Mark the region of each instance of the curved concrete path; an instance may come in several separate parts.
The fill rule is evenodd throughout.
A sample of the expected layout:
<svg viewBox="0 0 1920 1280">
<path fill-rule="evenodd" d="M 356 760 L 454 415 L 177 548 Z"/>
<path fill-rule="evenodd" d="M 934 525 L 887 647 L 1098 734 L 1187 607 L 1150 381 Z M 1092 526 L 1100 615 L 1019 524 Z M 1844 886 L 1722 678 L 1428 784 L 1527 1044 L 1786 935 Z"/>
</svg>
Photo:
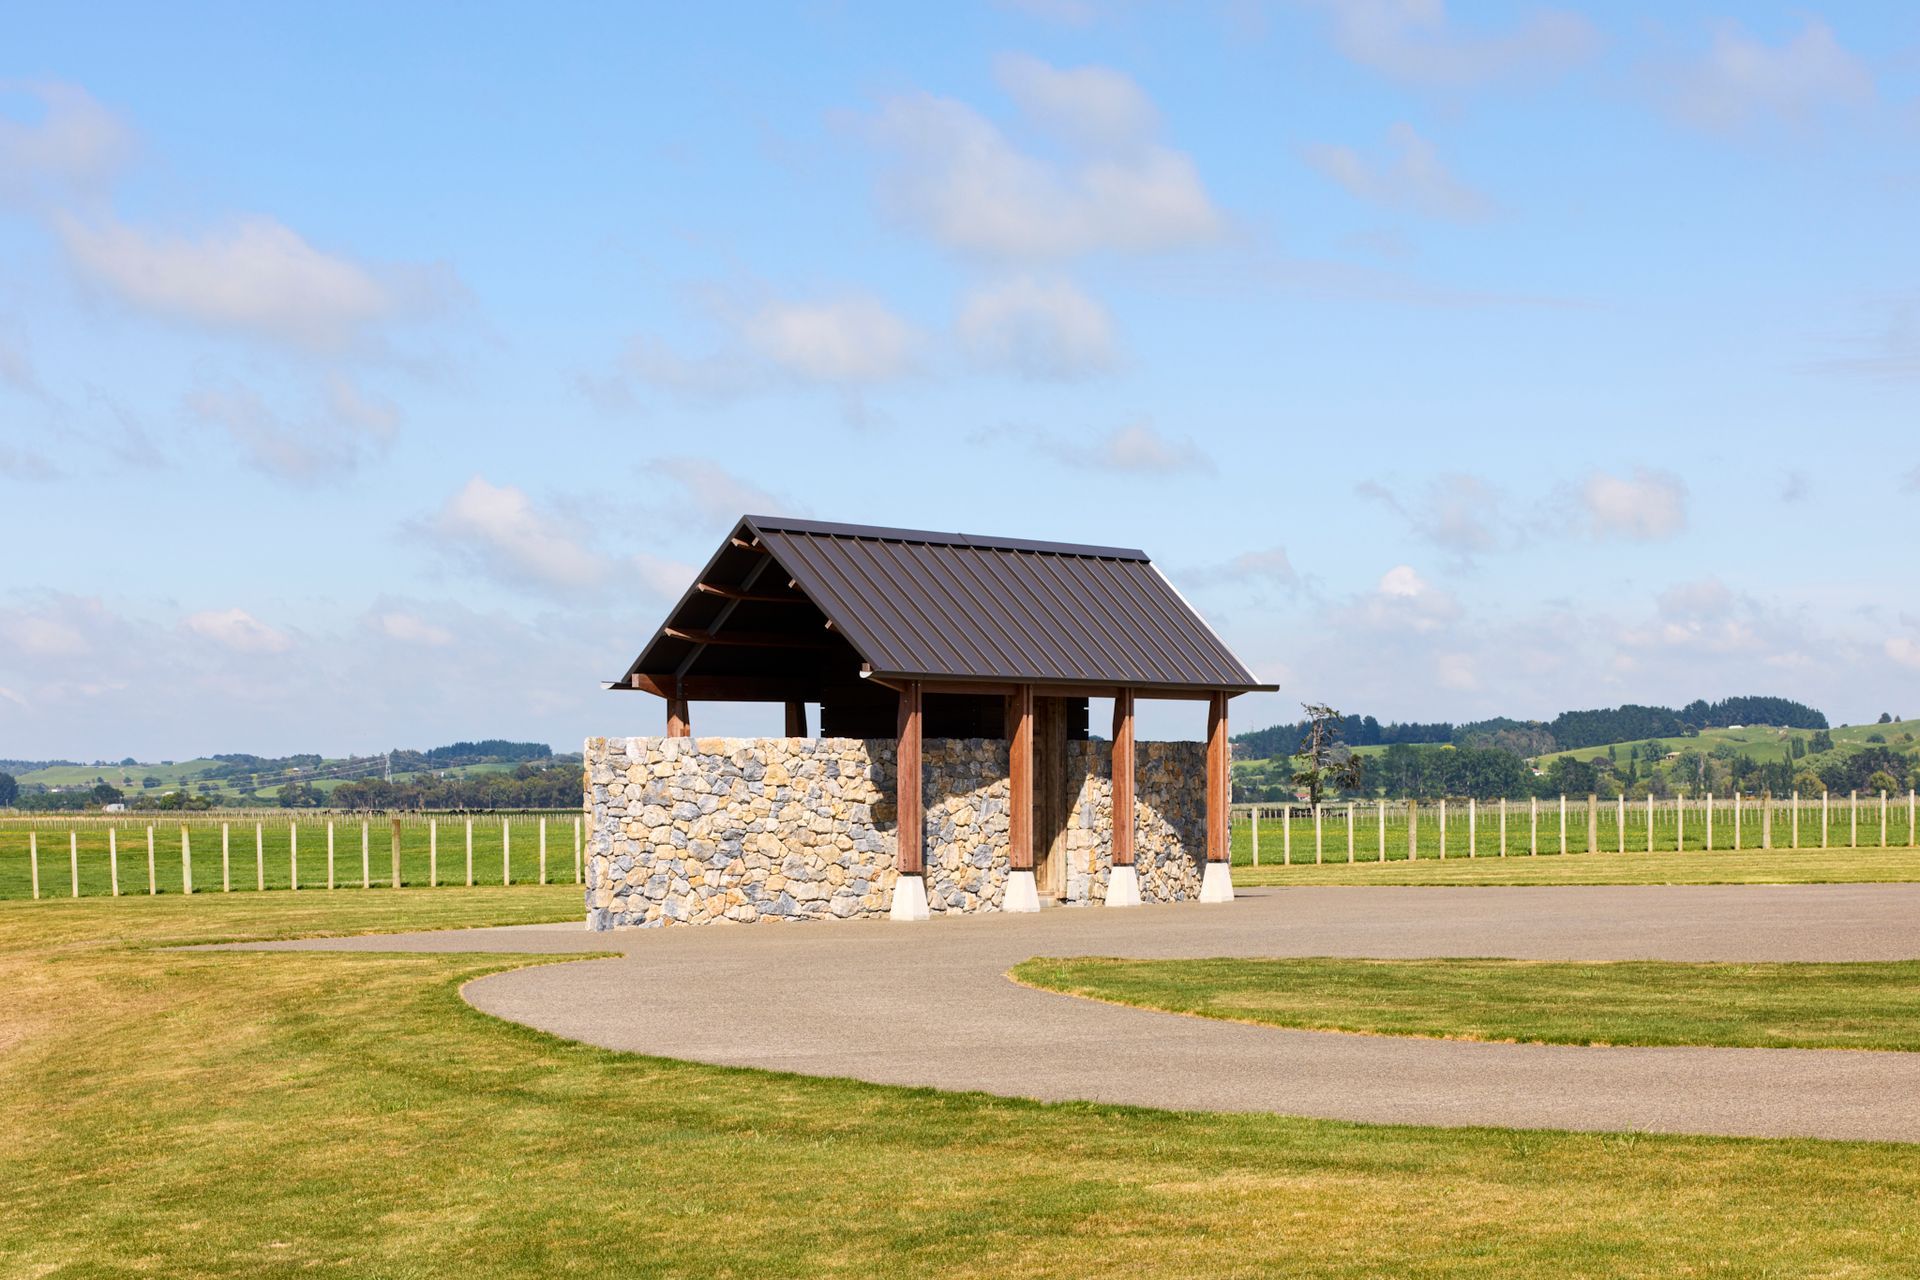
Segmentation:
<svg viewBox="0 0 1920 1280">
<path fill-rule="evenodd" d="M 495 974 L 468 984 L 464 996 L 479 1010 L 603 1047 L 704 1062 L 1051 1100 L 1079 1099 L 1180 1109 L 1273 1112 L 1371 1122 L 1920 1141 L 1920 1053 L 1706 1048 L 1609 1048 L 1478 1043 L 1281 1030 L 1116 1007 L 1014 986 L 1003 973 L 1030 956 L 1495 956 L 1544 959 L 1793 960 L 1909 959 L 1920 956 L 1920 885 L 1743 887 L 1311 888 L 1244 890 L 1234 905 L 1050 910 L 1035 916 L 979 916 L 908 925 L 861 921 L 590 934 L 575 924 L 256 944 L 261 949 L 559 952 L 619 950 L 620 957 Z"/>
</svg>

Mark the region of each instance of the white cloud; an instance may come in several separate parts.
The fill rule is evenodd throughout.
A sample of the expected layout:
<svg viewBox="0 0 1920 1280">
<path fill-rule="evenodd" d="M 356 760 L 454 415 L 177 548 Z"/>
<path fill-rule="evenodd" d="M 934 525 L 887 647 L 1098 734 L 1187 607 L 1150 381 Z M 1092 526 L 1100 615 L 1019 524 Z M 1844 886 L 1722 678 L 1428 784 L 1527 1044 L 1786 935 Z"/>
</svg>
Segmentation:
<svg viewBox="0 0 1920 1280">
<path fill-rule="evenodd" d="M 10 341 L 6 335 L 0 333 L 0 383 L 31 395 L 39 395 L 42 390 L 40 382 L 24 342 Z"/>
<path fill-rule="evenodd" d="M 1368 480 L 1355 487 L 1358 494 L 1381 502 L 1404 518 L 1413 534 L 1468 561 L 1472 557 L 1518 546 L 1523 540 L 1521 528 L 1509 513 L 1506 496 L 1480 476 L 1464 473 L 1445 473 L 1430 480 L 1420 498 L 1404 501 L 1383 484 Z"/>
<path fill-rule="evenodd" d="M 1113 323 L 1105 308 L 1066 281 L 1017 277 L 976 289 L 963 299 L 956 327 L 962 347 L 976 364 L 1042 379 L 1072 379 L 1109 369 L 1115 361 Z"/>
<path fill-rule="evenodd" d="M 55 615 L 20 611 L 0 617 L 0 639 L 4 639 L 9 647 L 22 654 L 41 657 L 77 657 L 89 652 L 91 645 L 84 631 L 67 618 Z"/>
<path fill-rule="evenodd" d="M 1350 147 L 1319 144 L 1306 149 L 1306 158 L 1313 167 L 1342 186 L 1356 198 L 1443 219 L 1473 221 L 1486 217 L 1492 207 L 1483 195 L 1454 176 L 1441 159 L 1435 147 L 1409 124 L 1396 122 L 1388 132 L 1394 155 L 1378 162 L 1371 161 Z"/>
<path fill-rule="evenodd" d="M 611 567 L 606 558 L 584 545 L 561 518 L 538 508 L 524 491 L 511 485 L 495 485 L 477 474 L 431 518 L 427 529 L 451 552 L 477 570 L 505 583 L 566 592 L 591 587 L 605 580 Z"/>
<path fill-rule="evenodd" d="M 36 451 L 16 449 L 6 445 L 0 445 L 0 475 L 23 481 L 41 481 L 54 479 L 62 473 L 48 457 Z"/>
<path fill-rule="evenodd" d="M 122 120 L 81 87 L 56 81 L 0 79 L 0 199 L 29 203 L 70 198 L 90 199 L 102 193 L 122 171 L 134 152 L 134 135 Z M 30 101 L 38 118 L 25 121 L 4 112 L 9 99 Z"/>
<path fill-rule="evenodd" d="M 1584 483 L 1580 495 L 1591 531 L 1597 537 L 1617 536 L 1635 540 L 1650 541 L 1666 539 L 1678 534 L 1686 525 L 1686 487 L 1675 475 L 1637 466 L 1629 476 L 1618 476 L 1597 470 Z"/>
<path fill-rule="evenodd" d="M 1140 86 L 1129 77 L 1108 67 L 1057 68 L 1031 55 L 1009 53 L 995 60 L 996 80 L 1032 122 L 1072 143 L 1086 149 L 1124 149 L 1151 135 L 1159 128 L 1159 112 Z"/>
<path fill-rule="evenodd" d="M 259 621 L 244 610 L 237 608 L 195 613 L 182 620 L 182 626 L 186 631 L 236 653 L 257 654 L 275 654 L 284 652 L 291 648 L 293 642 L 287 634 Z"/>
<path fill-rule="evenodd" d="M 1541 9 L 1529 13 L 1512 30 L 1497 34 L 1466 33 L 1451 24 L 1444 0 L 1314 0 L 1331 18 L 1336 44 L 1347 57 L 1391 79 L 1423 88 L 1465 89 L 1500 80 L 1545 77 L 1586 60 L 1597 51 L 1601 40 L 1593 25 L 1572 11 Z"/>
<path fill-rule="evenodd" d="M 405 610 L 390 610 L 370 615 L 370 621 L 375 630 L 386 637 L 406 644 L 433 647 L 445 647 L 453 644 L 455 637 L 449 629 Z"/>
<path fill-rule="evenodd" d="M 244 218 L 225 229 L 194 238 L 153 232 L 109 218 L 86 220 L 61 212 L 53 222 L 73 265 L 86 279 L 136 307 L 156 315 L 323 350 L 346 349 L 379 324 L 437 305 L 449 291 L 451 281 L 438 272 L 376 268 L 316 248 L 290 228 L 267 217 Z"/>
<path fill-rule="evenodd" d="M 1911 669 L 1920 670 L 1920 642 L 1907 636 L 1888 637 L 1884 642 L 1883 648 L 1886 655 L 1895 662 Z"/>
<path fill-rule="evenodd" d="M 1153 475 L 1211 471 L 1214 465 L 1190 437 L 1175 438 L 1164 434 L 1145 421 L 1124 426 L 1087 441 L 1071 441 L 1055 437 L 1044 437 L 1040 443 L 1042 451 L 1072 465 L 1105 471 Z"/>
<path fill-rule="evenodd" d="M 1410 565 L 1402 564 L 1391 568 L 1382 575 L 1371 592 L 1359 599 L 1344 615 L 1346 621 L 1371 630 L 1395 633 L 1434 633 L 1450 625 L 1460 614 L 1459 604 L 1451 594 L 1430 583 Z"/>
<path fill-rule="evenodd" d="M 918 339 L 912 327 L 878 300 L 862 295 L 823 303 L 769 302 L 747 320 L 743 331 L 752 348 L 784 372 L 804 381 L 845 386 L 878 383 L 906 373 Z"/>
<path fill-rule="evenodd" d="M 656 458 L 646 464 L 644 471 L 648 476 L 663 476 L 675 483 L 679 490 L 678 499 L 664 502 L 663 507 L 677 516 L 705 524 L 730 525 L 746 514 L 794 514 L 792 503 L 734 473 L 715 461 L 690 456 Z"/>
<path fill-rule="evenodd" d="M 951 250 L 1002 258 L 1058 258 L 1100 251 L 1151 252 L 1218 240 L 1225 226 L 1189 156 L 1151 137 L 1153 110 L 1143 94 L 1119 73 L 1093 67 L 1062 72 L 1030 59 L 1003 62 L 1003 77 L 1016 89 L 1033 126 L 1079 139 L 1063 160 L 1043 159 L 1020 149 L 1000 128 L 966 103 L 926 94 L 897 97 L 883 105 L 873 132 L 897 161 L 882 182 L 883 197 L 896 214 Z"/>
<path fill-rule="evenodd" d="M 1197 587 L 1227 586 L 1250 587 L 1278 587 L 1291 592 L 1301 586 L 1301 579 L 1284 546 L 1245 551 L 1223 563 L 1183 572 L 1179 576 L 1181 581 Z"/>
<path fill-rule="evenodd" d="M 1099 15 L 1099 8 L 1089 0 L 994 0 L 996 7 L 1023 14 L 1031 18 L 1071 27 L 1082 28 L 1092 25 Z"/>
<path fill-rule="evenodd" d="M 368 395 L 337 374 L 329 380 L 320 407 L 296 422 L 275 411 L 255 389 L 240 383 L 195 389 L 183 398 L 183 407 L 192 418 L 223 429 L 239 448 L 248 466 L 294 482 L 321 481 L 346 475 L 384 451 L 395 434 L 399 413 L 391 404 Z"/>
<path fill-rule="evenodd" d="M 1798 125 L 1807 124 L 1827 108 L 1869 103 L 1876 93 L 1873 75 L 1864 62 L 1841 45 L 1830 28 L 1818 19 L 1809 19 L 1800 32 L 1779 46 L 1769 46 L 1732 21 L 1717 25 L 1710 50 L 1697 62 L 1673 69 L 1665 87 L 1670 106 L 1681 119 L 1709 131 L 1729 131 L 1766 118 Z"/>
<path fill-rule="evenodd" d="M 1435 677 L 1441 687 L 1458 691 L 1470 691 L 1478 689 L 1481 683 L 1476 664 L 1470 653 L 1451 652 L 1436 654 L 1434 662 Z"/>
</svg>

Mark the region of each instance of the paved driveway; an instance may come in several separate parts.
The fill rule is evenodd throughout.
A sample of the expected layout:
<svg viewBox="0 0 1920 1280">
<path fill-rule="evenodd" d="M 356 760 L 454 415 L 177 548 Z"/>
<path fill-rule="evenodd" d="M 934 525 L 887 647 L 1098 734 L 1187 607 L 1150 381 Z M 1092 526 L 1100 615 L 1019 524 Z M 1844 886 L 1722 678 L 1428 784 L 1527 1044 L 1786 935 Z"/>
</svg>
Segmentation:
<svg viewBox="0 0 1920 1280">
<path fill-rule="evenodd" d="M 712 1063 L 1054 1100 L 1081 1099 L 1171 1108 L 1271 1112 L 1377 1122 L 1920 1141 L 1920 1053 L 1706 1048 L 1616 1048 L 1491 1044 L 1280 1030 L 1122 1008 L 1017 987 L 1003 977 L 1010 966 L 1035 955 L 1448 957 L 1483 956 L 1548 959 L 1855 960 L 1920 958 L 1920 885 L 1748 887 L 1297 888 L 1244 890 L 1233 905 L 1176 904 L 1125 911 L 1056 908 L 1033 916 L 979 916 L 905 925 L 869 920 L 592 934 L 572 924 L 261 944 L 265 948 L 556 953 L 617 950 L 620 957 L 501 973 L 468 984 L 464 996 L 478 1009 L 569 1038 L 623 1050 Z"/>
</svg>

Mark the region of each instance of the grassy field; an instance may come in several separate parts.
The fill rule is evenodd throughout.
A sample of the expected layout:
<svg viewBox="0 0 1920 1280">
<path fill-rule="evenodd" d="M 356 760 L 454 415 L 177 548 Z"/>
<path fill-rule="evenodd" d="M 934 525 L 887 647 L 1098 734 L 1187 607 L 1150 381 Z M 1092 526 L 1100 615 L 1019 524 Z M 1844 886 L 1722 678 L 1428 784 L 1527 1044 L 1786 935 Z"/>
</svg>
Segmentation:
<svg viewBox="0 0 1920 1280">
<path fill-rule="evenodd" d="M 55 765 L 18 774 L 16 780 L 23 785 L 65 789 L 90 787 L 101 780 L 124 791 L 131 802 L 186 787 L 199 795 L 201 782 L 210 782 L 215 799 L 238 804 L 248 794 L 240 784 L 245 779 L 209 778 L 211 774 L 230 765 L 207 757 L 170 763 Z M 340 775 L 310 778 L 313 788 L 326 797 L 343 782 L 383 777 L 378 757 L 365 757 L 353 762 L 344 758 L 324 760 L 313 772 L 324 774 L 331 770 Z M 487 762 L 452 766 L 430 771 L 433 776 L 464 777 L 514 771 L 516 763 Z M 430 775 L 421 771 L 395 771 L 393 781 L 402 782 Z M 279 785 L 262 786 L 258 794 L 266 798 L 279 795 Z M 148 777 L 157 783 L 151 789 L 143 785 Z"/>
<path fill-rule="evenodd" d="M 1764 884 L 1904 882 L 1920 881 L 1920 849 L 1868 849 L 1662 853 L 1618 853 L 1434 859 L 1396 860 L 1385 863 L 1332 861 L 1284 866 L 1264 861 L 1258 868 L 1237 861 L 1232 878 L 1240 886 L 1333 885 Z"/>
<path fill-rule="evenodd" d="M 1724 964 L 1650 962 L 1558 963 L 1487 959 L 1397 961 L 1227 958 L 1153 961 L 1104 958 L 1040 959 L 1017 966 L 1013 976 L 1027 985 L 1128 1005 L 1283 1027 L 1477 1040 L 1610 1045 L 1701 1045 L 1786 1048 L 1920 1050 L 1920 962 Z"/>
<path fill-rule="evenodd" d="M 1670 737 L 1613 744 L 1623 768 L 1627 746 L 1654 740 L 1665 753 L 1692 749 L 1708 752 L 1724 744 L 1761 763 L 1790 759 L 1789 741 L 1795 737 L 1810 739 L 1812 731 L 1768 726 L 1748 726 L 1738 729 L 1704 729 L 1695 737 Z M 1847 752 L 1869 745 L 1868 739 L 1878 735 L 1891 748 L 1911 753 L 1915 742 L 1906 739 L 1920 727 L 1910 720 L 1882 725 L 1874 724 L 1835 727 L 1829 731 L 1837 751 Z M 1535 762 L 1543 768 L 1559 755 L 1586 761 L 1607 756 L 1608 746 L 1600 745 L 1544 754 Z M 1822 757 L 1810 755 L 1803 758 L 1807 764 L 1817 763 Z"/>
<path fill-rule="evenodd" d="M 33 820 L 0 818 L 0 900 L 32 897 L 31 836 L 38 836 L 41 897 L 72 896 L 76 855 L 80 896 L 112 896 L 116 845 L 121 894 L 148 894 L 147 831 L 154 834 L 153 887 L 161 896 L 181 894 L 190 868 L 196 894 L 254 891 L 263 881 L 268 890 L 302 889 L 324 889 L 328 883 L 328 826 L 333 826 L 333 884 L 358 890 L 367 879 L 377 888 L 392 888 L 392 827 L 384 817 L 302 816 L 291 810 L 286 816 L 263 819 L 223 819 L 216 813 L 126 815 L 124 820 L 95 817 L 79 821 L 57 816 Z M 536 884 L 541 878 L 539 816 L 494 814 L 472 819 L 474 880 L 478 884 Z M 408 815 L 401 822 L 401 885 L 466 883 L 466 818 Z M 547 818 L 546 880 L 575 883 L 575 813 Z M 362 857 L 362 829 L 366 834 L 366 858 Z M 227 851 L 223 876 L 223 827 Z"/>
<path fill-rule="evenodd" d="M 0 904 L 0 1066 L 0 1272 L 7 1275 L 642 1276 L 1190 1276 L 1860 1276 L 1910 1273 L 1920 1242 L 1920 1161 L 1909 1146 L 1381 1127 L 1270 1117 L 1163 1113 L 1095 1105 L 1048 1105 L 708 1067 L 601 1052 L 493 1021 L 461 1003 L 458 984 L 527 957 L 154 951 L 165 942 L 575 917 L 571 889 Z"/>
</svg>

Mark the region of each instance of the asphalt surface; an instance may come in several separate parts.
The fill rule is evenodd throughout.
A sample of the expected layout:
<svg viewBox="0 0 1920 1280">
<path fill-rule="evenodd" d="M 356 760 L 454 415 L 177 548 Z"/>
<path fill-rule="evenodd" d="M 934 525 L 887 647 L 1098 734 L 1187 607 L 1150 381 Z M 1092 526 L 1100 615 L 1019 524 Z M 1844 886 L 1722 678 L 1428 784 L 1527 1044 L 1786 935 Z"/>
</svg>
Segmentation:
<svg viewBox="0 0 1920 1280">
<path fill-rule="evenodd" d="M 1495 1044 L 1281 1030 L 1123 1008 L 1015 986 L 1004 973 L 1030 956 L 1205 957 L 1209 956 L 1498 957 L 1580 960 L 1876 960 L 1920 958 L 1920 885 L 1345 888 L 1245 889 L 1233 905 L 1180 904 L 1121 910 L 1056 908 L 1031 916 L 982 915 L 906 925 L 874 920 L 590 933 L 571 923 L 250 945 L 246 949 L 622 953 L 618 957 L 510 971 L 469 982 L 463 994 L 478 1010 L 606 1048 L 719 1064 L 1052 1100 L 1078 1099 L 1178 1109 L 1270 1112 L 1386 1123 L 1920 1141 L 1920 1053 L 1712 1048 L 1618 1048 Z"/>
</svg>

